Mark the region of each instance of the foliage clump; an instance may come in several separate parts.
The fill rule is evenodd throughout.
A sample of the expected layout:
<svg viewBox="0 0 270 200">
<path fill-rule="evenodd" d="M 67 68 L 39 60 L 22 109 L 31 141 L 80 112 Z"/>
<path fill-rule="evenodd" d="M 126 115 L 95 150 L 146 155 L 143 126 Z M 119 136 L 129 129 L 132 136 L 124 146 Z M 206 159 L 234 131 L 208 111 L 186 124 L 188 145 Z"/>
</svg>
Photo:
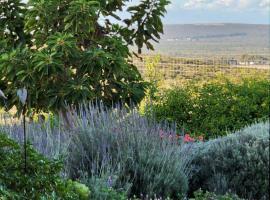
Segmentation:
<svg viewBox="0 0 270 200">
<path fill-rule="evenodd" d="M 50 161 L 43 156 L 35 152 L 35 151 L 29 144 L 27 147 L 27 167 L 25 172 L 24 165 L 23 150 L 18 143 L 8 138 L 4 134 L 0 133 L 0 199 L 13 200 L 26 200 L 30 199 L 35 200 L 45 200 L 49 199 L 66 200 L 86 200 L 90 194 L 89 188 L 82 190 L 82 186 L 78 183 L 61 179 L 60 174 L 62 169 L 62 165 L 60 161 Z"/>
<path fill-rule="evenodd" d="M 122 12 L 128 0 L 68 0 L 64 1 L 52 0 L 29 0 L 27 4 L 18 0 L 0 1 L 0 50 L 0 87 L 8 98 L 6 108 L 10 109 L 15 105 L 20 113 L 22 109 L 16 96 L 16 89 L 25 87 L 28 91 L 28 98 L 27 109 L 29 115 L 42 111 L 65 112 L 66 105 L 77 105 L 82 102 L 97 99 L 110 104 L 120 101 L 138 103 L 143 98 L 146 85 L 137 69 L 130 61 L 132 53 L 129 49 L 129 45 L 137 46 L 139 54 L 143 46 L 154 49 L 150 41 L 158 41 L 163 30 L 161 18 L 166 12 L 165 6 L 169 4 L 169 0 L 144 0 L 135 5 L 127 7 L 126 12 L 130 13 L 129 17 L 121 18 L 117 13 Z"/>
<path fill-rule="evenodd" d="M 207 192 L 209 191 L 203 192 L 200 188 L 198 191 L 194 192 L 194 198 L 189 199 L 192 200 L 242 200 L 236 195 L 230 194 L 220 195 L 216 195 L 215 193 Z"/>
<path fill-rule="evenodd" d="M 153 116 L 160 121 L 176 122 L 179 130 L 183 130 L 197 136 L 202 135 L 206 138 L 210 138 L 225 135 L 230 131 L 238 130 L 261 119 L 267 119 L 269 112 L 270 97 L 268 93 L 268 89 L 270 86 L 269 80 L 264 80 L 246 79 L 239 83 L 234 83 L 224 78 L 223 80 L 215 81 L 201 85 L 197 83 L 190 83 L 182 87 L 179 87 L 163 91 L 160 95 L 156 95 L 154 103 L 150 106 L 146 105 L 146 114 Z"/>
<path fill-rule="evenodd" d="M 189 189 L 191 193 L 200 188 L 211 192 L 215 192 L 219 194 L 224 194 L 228 192 L 236 193 L 239 197 L 247 199 L 257 199 L 263 200 L 269 199 L 269 123 L 260 123 L 244 129 L 234 134 L 222 138 L 211 140 L 207 142 L 197 144 L 197 152 L 192 161 L 193 170 Z"/>
</svg>

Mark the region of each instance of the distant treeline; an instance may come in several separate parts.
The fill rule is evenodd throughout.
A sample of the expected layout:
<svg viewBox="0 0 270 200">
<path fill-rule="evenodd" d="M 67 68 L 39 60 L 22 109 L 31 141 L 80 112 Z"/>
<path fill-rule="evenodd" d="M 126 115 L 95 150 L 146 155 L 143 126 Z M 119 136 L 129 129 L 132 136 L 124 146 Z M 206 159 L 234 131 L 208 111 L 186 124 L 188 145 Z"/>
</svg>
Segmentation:
<svg viewBox="0 0 270 200">
<path fill-rule="evenodd" d="M 265 64 L 269 62 L 269 58 L 263 57 L 265 56 L 255 55 L 242 55 L 241 57 L 233 58 L 235 57 L 230 58 L 226 57 L 222 57 L 213 59 L 209 59 L 205 58 L 204 59 L 188 58 L 176 58 L 162 57 L 160 61 L 162 63 L 172 62 L 186 64 L 206 65 L 228 64 L 233 64 L 234 61 L 236 65 L 239 62 L 255 62 L 258 64 Z"/>
<path fill-rule="evenodd" d="M 245 54 L 241 56 L 240 60 L 243 61 L 256 61 L 260 60 L 269 61 L 269 58 L 263 57 L 265 56 L 257 55 L 251 55 Z"/>
<path fill-rule="evenodd" d="M 259 55 L 253 55 L 243 54 L 243 55 L 227 57 L 211 58 L 193 58 L 169 57 L 164 55 L 162 56 L 157 56 L 159 57 L 159 61 L 158 62 L 161 66 L 165 66 L 169 64 L 175 65 L 182 64 L 190 65 L 203 66 L 209 66 L 230 65 L 256 65 L 254 64 L 261 65 L 267 65 L 270 63 L 270 59 L 266 57 Z M 143 60 L 151 57 L 153 58 L 156 56 L 145 55 L 141 57 L 143 58 Z M 142 64 L 144 63 L 138 59 L 134 58 L 133 62 L 134 61 L 137 64 L 141 63 Z"/>
</svg>

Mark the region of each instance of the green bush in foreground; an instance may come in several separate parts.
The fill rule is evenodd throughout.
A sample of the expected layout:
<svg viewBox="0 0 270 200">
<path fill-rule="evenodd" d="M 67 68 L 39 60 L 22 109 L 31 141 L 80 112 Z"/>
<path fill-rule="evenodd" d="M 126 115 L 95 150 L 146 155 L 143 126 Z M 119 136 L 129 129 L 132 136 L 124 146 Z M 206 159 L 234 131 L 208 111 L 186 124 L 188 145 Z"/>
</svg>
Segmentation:
<svg viewBox="0 0 270 200">
<path fill-rule="evenodd" d="M 201 85 L 196 85 L 191 83 L 182 88 L 176 88 L 166 91 L 162 94 L 156 97 L 153 107 L 149 106 L 147 114 L 152 115 L 161 121 L 176 122 L 179 129 L 184 128 L 186 131 L 196 135 L 203 135 L 207 138 L 210 138 L 225 135 L 230 131 L 238 130 L 249 124 L 251 124 L 262 118 L 268 118 L 270 98 L 268 91 L 270 84 L 269 80 L 259 80 L 247 79 L 240 83 L 233 83 L 232 81 L 226 80 L 208 83 Z"/>
<path fill-rule="evenodd" d="M 91 199 L 98 200 L 127 200 L 128 198 L 126 191 L 123 191 L 115 189 L 114 188 L 109 186 L 107 182 L 107 180 L 97 179 L 93 181 L 93 179 L 88 179 L 86 183 L 88 185 L 91 187 Z M 105 184 L 104 182 L 105 180 Z"/>
<path fill-rule="evenodd" d="M 189 186 L 190 194 L 201 188 L 205 190 L 219 194 L 224 194 L 229 191 L 237 195 L 242 198 L 249 199 L 264 200 L 269 199 L 269 123 L 260 123 L 244 129 L 237 133 L 221 138 L 202 143 L 198 143 L 196 151 L 197 153 L 192 162 L 194 171 L 193 171 Z"/>
<path fill-rule="evenodd" d="M 194 196 L 196 196 L 192 199 L 189 200 L 242 200 L 239 198 L 235 195 L 228 194 L 224 195 L 216 195 L 215 193 L 205 192 L 201 191 L 203 190 L 199 190 L 195 192 L 194 191 Z"/>
<path fill-rule="evenodd" d="M 12 140 L 7 138 L 5 135 L 0 133 L 0 199 L 9 200 L 82 200 L 86 200 L 89 196 L 89 189 L 82 185 L 76 182 L 62 180 L 59 174 L 62 168 L 60 161 L 50 161 L 34 151 L 32 147 L 28 144 L 27 151 L 27 168 L 26 173 L 24 169 L 23 150 L 17 143 Z"/>
</svg>

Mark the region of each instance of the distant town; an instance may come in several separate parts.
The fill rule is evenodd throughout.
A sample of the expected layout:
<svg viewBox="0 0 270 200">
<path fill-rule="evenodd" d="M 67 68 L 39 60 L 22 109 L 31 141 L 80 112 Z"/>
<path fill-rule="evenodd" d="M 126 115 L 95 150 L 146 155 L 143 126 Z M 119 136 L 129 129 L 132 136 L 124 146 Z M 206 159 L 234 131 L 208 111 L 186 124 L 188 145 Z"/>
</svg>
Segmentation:
<svg viewBox="0 0 270 200">
<path fill-rule="evenodd" d="M 240 37 L 247 36 L 247 33 L 233 33 L 229 34 L 219 34 L 207 35 L 203 35 L 190 37 L 170 38 L 165 39 L 168 41 L 182 41 L 180 40 L 189 41 L 197 41 L 205 39 L 217 39 L 229 37 Z"/>
</svg>

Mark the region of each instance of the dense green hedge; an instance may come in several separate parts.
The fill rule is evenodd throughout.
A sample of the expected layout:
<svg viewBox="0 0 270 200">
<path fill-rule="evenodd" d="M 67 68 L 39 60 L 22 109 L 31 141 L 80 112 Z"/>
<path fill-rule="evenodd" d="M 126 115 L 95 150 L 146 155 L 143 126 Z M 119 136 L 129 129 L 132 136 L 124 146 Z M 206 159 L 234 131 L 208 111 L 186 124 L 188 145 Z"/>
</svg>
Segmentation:
<svg viewBox="0 0 270 200">
<path fill-rule="evenodd" d="M 66 181 L 61 179 L 59 174 L 62 168 L 60 161 L 50 161 L 43 156 L 37 153 L 32 147 L 28 145 L 27 150 L 27 171 L 24 170 L 24 166 L 23 151 L 17 143 L 0 133 L 0 199 L 9 200 L 81 200 L 85 200 L 89 195 L 89 189 L 79 183 L 71 181 Z"/>
<path fill-rule="evenodd" d="M 153 104 L 151 106 L 147 106 L 146 113 L 153 116 L 160 121 L 165 120 L 171 122 L 176 122 L 179 130 L 185 129 L 186 131 L 196 135 L 203 135 L 207 138 L 214 137 L 227 134 L 227 131 L 232 131 L 237 130 L 262 118 L 266 118 L 269 114 L 269 108 L 270 98 L 269 93 L 270 81 L 266 80 L 261 80 L 247 79 L 240 83 L 234 83 L 228 80 L 223 80 L 219 82 L 213 82 L 200 85 L 192 83 L 188 84 L 184 87 L 171 89 L 164 92 L 156 97 Z"/>
<path fill-rule="evenodd" d="M 196 154 L 192 161 L 193 171 L 189 186 L 190 194 L 200 188 L 204 190 L 221 194 L 225 194 L 227 192 L 231 192 L 236 194 L 242 198 L 249 199 L 264 200 L 269 199 L 269 123 L 260 123 L 244 129 L 237 133 L 220 138 L 201 143 L 196 144 Z"/>
</svg>

